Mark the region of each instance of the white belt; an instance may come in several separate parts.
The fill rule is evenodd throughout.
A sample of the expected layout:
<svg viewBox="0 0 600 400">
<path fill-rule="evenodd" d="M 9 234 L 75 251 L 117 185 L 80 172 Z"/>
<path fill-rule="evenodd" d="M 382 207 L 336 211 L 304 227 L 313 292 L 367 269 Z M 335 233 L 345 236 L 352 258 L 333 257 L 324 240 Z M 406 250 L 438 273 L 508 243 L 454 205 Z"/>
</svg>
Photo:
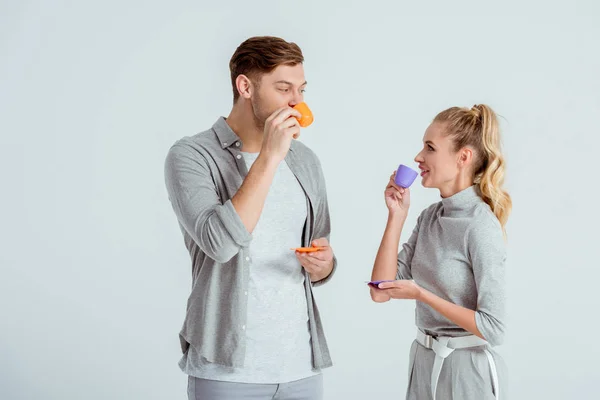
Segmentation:
<svg viewBox="0 0 600 400">
<path fill-rule="evenodd" d="M 416 340 L 423 346 L 434 351 L 436 355 L 432 371 L 431 380 L 431 384 L 433 399 L 436 400 L 436 394 L 437 386 L 444 359 L 450 355 L 456 349 L 462 349 L 480 346 L 486 346 L 488 342 L 474 335 L 455 337 L 439 336 L 435 338 L 426 334 L 418 329 Z M 499 400 L 499 392 L 498 379 L 496 367 L 493 357 L 490 351 L 486 348 L 484 351 L 488 359 L 492 376 L 493 388 L 496 400 Z"/>
</svg>

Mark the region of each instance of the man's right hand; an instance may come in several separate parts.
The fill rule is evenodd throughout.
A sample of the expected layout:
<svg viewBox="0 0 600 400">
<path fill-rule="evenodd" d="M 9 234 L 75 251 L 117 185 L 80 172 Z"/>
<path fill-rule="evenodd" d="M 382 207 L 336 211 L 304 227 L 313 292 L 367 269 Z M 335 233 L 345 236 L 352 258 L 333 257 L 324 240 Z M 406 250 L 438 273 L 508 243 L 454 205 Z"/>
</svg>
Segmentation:
<svg viewBox="0 0 600 400">
<path fill-rule="evenodd" d="M 290 107 L 286 107 L 279 109 L 269 116 L 265 123 L 263 140 L 261 154 L 267 159 L 276 163 L 280 163 L 286 156 L 291 144 L 292 139 L 297 139 L 300 134 L 300 126 L 297 118 L 301 118 L 301 114 L 296 110 Z"/>
</svg>

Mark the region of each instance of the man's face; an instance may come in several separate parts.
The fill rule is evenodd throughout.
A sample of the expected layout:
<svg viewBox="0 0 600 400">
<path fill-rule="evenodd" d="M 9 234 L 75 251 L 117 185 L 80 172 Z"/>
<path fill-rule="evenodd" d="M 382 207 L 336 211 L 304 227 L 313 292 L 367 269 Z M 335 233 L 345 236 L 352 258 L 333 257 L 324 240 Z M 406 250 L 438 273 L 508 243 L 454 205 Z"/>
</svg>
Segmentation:
<svg viewBox="0 0 600 400">
<path fill-rule="evenodd" d="M 266 120 L 276 110 L 287 106 L 292 107 L 299 103 L 304 101 L 303 96 L 307 82 L 305 81 L 303 64 L 297 64 L 293 66 L 282 65 L 275 68 L 271 73 L 262 75 L 257 78 L 259 82 L 253 82 L 255 89 L 251 98 L 251 102 L 256 122 L 258 127 L 263 128 Z"/>
</svg>

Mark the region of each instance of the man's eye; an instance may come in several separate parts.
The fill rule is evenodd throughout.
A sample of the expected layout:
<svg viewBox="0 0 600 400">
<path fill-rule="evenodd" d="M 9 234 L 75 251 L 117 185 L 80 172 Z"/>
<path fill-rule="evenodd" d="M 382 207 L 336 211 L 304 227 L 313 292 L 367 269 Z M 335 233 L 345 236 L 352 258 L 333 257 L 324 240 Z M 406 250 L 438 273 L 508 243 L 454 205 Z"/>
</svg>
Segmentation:
<svg viewBox="0 0 600 400">
<path fill-rule="evenodd" d="M 433 147 L 429 145 L 428 146 L 428 150 L 433 151 L 434 151 Z"/>
</svg>

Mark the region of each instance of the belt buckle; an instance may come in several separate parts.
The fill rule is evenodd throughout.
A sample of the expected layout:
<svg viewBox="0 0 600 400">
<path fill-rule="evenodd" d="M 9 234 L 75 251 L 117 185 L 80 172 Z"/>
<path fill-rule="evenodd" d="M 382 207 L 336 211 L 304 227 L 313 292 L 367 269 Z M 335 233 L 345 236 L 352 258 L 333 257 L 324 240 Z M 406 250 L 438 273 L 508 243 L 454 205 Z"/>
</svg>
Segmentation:
<svg viewBox="0 0 600 400">
<path fill-rule="evenodd" d="M 425 347 L 429 349 L 431 349 L 433 345 L 433 342 L 434 338 L 430 335 L 426 334 L 425 337 Z"/>
</svg>

